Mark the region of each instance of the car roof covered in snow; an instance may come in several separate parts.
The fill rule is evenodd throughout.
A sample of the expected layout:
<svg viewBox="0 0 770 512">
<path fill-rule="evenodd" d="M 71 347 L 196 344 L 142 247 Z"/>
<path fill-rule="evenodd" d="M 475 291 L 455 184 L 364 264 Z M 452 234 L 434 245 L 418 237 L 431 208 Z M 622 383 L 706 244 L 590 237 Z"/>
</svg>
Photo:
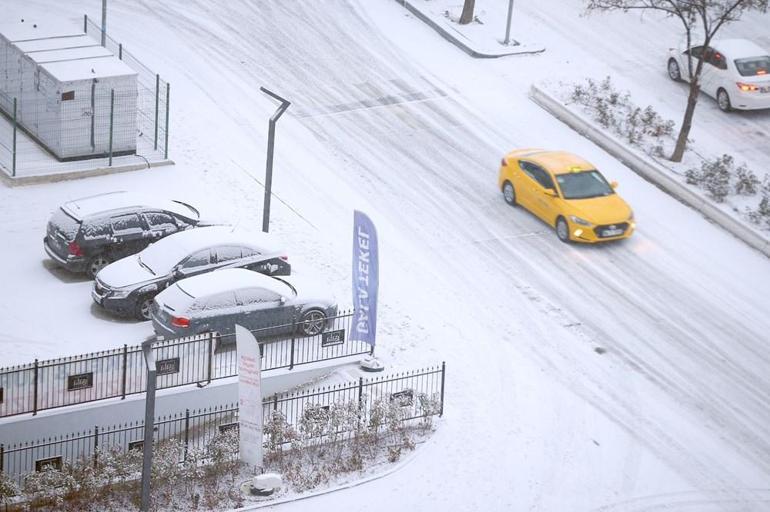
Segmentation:
<svg viewBox="0 0 770 512">
<path fill-rule="evenodd" d="M 246 246 L 263 255 L 284 255 L 283 250 L 271 236 L 265 233 L 248 233 L 236 230 L 229 226 L 211 226 L 191 229 L 170 235 L 155 242 L 139 253 L 142 262 L 149 266 L 156 273 L 166 273 L 188 256 L 211 247 L 220 246 Z"/>
<path fill-rule="evenodd" d="M 285 295 L 289 293 L 290 289 L 287 284 L 278 279 L 250 270 L 234 268 L 221 270 L 202 274 L 178 281 L 176 285 L 189 295 L 196 298 L 209 296 L 235 290 L 258 287 L 269 290 L 280 295 Z"/>
<path fill-rule="evenodd" d="M 84 197 L 66 202 L 61 208 L 78 220 L 84 219 L 122 210 L 128 211 L 147 208 L 154 208 L 166 210 L 194 220 L 199 219 L 199 213 L 193 207 L 182 202 L 165 199 L 155 199 L 139 194 L 121 191 L 107 193 Z"/>
<path fill-rule="evenodd" d="M 511 158 L 518 158 L 531 161 L 539 165 L 556 174 L 578 171 L 593 170 L 597 168 L 595 166 L 583 158 L 574 154 L 564 151 L 560 151 L 536 149 L 528 150 L 513 151 L 507 155 Z"/>
<path fill-rule="evenodd" d="M 711 46 L 718 51 L 724 53 L 728 58 L 733 59 L 764 56 L 770 53 L 752 41 L 745 39 L 723 39 L 712 42 Z"/>
</svg>

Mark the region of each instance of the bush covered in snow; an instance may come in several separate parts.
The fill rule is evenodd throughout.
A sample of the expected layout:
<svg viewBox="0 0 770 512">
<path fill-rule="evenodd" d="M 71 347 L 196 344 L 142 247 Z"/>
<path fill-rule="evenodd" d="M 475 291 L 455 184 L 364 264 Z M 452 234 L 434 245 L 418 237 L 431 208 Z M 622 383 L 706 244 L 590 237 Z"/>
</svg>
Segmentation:
<svg viewBox="0 0 770 512">
<path fill-rule="evenodd" d="M 748 215 L 751 221 L 765 228 L 770 229 L 770 174 L 768 174 L 763 182 L 761 190 L 761 198 L 757 208 L 748 212 Z"/>
<path fill-rule="evenodd" d="M 748 196 L 756 194 L 759 188 L 760 182 L 756 175 L 743 164 L 736 168 L 733 156 L 725 154 L 720 157 L 710 160 L 704 160 L 699 168 L 688 169 L 685 173 L 687 183 L 698 186 L 706 190 L 710 197 L 719 202 L 723 202 L 732 191 L 736 194 Z"/>
<path fill-rule="evenodd" d="M 622 136 L 629 144 L 635 145 L 650 153 L 658 155 L 662 154 L 664 140 L 672 138 L 673 130 L 675 125 L 673 121 L 664 119 L 650 106 L 643 108 L 636 106 L 632 101 L 628 92 L 622 93 L 615 88 L 609 76 L 599 83 L 590 78 L 580 84 L 573 84 L 570 94 L 571 101 L 581 105 L 602 127 L 610 129 L 618 135 Z"/>
<path fill-rule="evenodd" d="M 280 411 L 275 411 L 263 421 L 265 470 L 281 473 L 292 491 L 301 492 L 327 484 L 346 474 L 361 471 L 375 464 L 398 461 L 405 451 L 415 449 L 416 441 L 433 429 L 433 416 L 441 411 L 440 395 L 414 394 L 410 389 L 375 401 L 366 409 L 367 399 L 325 405 L 306 404 L 295 426 L 290 424 Z M 8 504 L 8 511 L 35 510 L 77 511 L 136 510 L 139 505 L 142 450 L 123 451 L 118 447 L 100 447 L 97 454 L 57 468 L 50 466 L 26 476 L 21 491 L 10 478 L 0 472 L 0 505 Z M 152 497 L 154 510 L 225 510 L 243 506 L 244 500 L 239 483 L 253 475 L 254 468 L 245 467 L 239 458 L 239 434 L 237 429 L 229 429 L 214 435 L 204 449 L 186 447 L 176 438 L 154 444 L 152 475 Z M 411 426 L 406 419 L 417 419 Z"/>
</svg>

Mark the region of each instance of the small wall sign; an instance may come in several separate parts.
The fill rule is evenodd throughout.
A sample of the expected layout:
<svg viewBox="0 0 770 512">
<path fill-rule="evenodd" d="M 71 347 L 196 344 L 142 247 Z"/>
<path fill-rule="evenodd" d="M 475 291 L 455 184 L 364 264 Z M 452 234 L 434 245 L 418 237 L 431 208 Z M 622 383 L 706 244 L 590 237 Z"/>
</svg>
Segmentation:
<svg viewBox="0 0 770 512">
<path fill-rule="evenodd" d="M 62 468 L 63 460 L 61 456 L 48 457 L 50 458 L 39 459 L 35 461 L 35 471 L 38 472 L 48 467 L 52 467 L 54 469 L 59 470 Z"/>
<path fill-rule="evenodd" d="M 341 328 L 340 330 L 330 331 L 322 333 L 321 347 L 333 346 L 337 345 L 344 344 L 345 338 L 345 330 Z"/>
<path fill-rule="evenodd" d="M 414 393 L 412 389 L 407 389 L 402 391 L 390 394 L 390 398 L 391 402 L 396 400 L 402 406 L 409 406 L 413 405 L 414 401 Z"/>
<path fill-rule="evenodd" d="M 75 391 L 89 388 L 93 387 L 93 372 L 86 373 L 78 374 L 68 376 L 67 385 L 67 391 Z"/>
<path fill-rule="evenodd" d="M 156 371 L 158 376 L 176 373 L 178 373 L 180 369 L 180 357 L 173 358 L 157 361 L 156 366 Z"/>
<path fill-rule="evenodd" d="M 128 450 L 130 451 L 132 450 L 143 451 L 143 445 L 144 441 L 142 440 L 137 440 L 128 443 Z"/>
<path fill-rule="evenodd" d="M 234 423 L 223 424 L 218 426 L 218 429 L 220 433 L 224 433 L 232 430 L 236 430 L 240 427 L 239 426 L 238 422 L 232 422 Z"/>
</svg>

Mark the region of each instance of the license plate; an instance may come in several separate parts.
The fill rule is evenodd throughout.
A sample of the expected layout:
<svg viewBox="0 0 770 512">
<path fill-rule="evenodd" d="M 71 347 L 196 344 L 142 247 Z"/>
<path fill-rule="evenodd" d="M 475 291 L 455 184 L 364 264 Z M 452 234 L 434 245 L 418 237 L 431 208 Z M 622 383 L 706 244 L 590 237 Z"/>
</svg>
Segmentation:
<svg viewBox="0 0 770 512">
<path fill-rule="evenodd" d="M 623 231 L 622 229 L 605 229 L 603 232 L 603 236 L 606 237 L 611 237 L 620 235 L 624 232 Z"/>
</svg>

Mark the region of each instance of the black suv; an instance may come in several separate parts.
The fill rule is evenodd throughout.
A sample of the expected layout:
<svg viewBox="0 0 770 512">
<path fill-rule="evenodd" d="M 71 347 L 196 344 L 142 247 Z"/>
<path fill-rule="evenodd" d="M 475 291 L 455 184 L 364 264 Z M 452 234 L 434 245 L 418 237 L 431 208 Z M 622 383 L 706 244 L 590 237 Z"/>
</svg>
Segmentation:
<svg viewBox="0 0 770 512">
<path fill-rule="evenodd" d="M 48 223 L 44 244 L 45 251 L 59 265 L 72 272 L 85 273 L 92 278 L 104 267 L 111 262 L 143 250 L 152 242 L 174 233 L 200 225 L 199 212 L 193 207 L 180 201 L 154 201 L 125 192 L 113 192 L 83 198 L 67 202 L 54 212 Z"/>
</svg>

